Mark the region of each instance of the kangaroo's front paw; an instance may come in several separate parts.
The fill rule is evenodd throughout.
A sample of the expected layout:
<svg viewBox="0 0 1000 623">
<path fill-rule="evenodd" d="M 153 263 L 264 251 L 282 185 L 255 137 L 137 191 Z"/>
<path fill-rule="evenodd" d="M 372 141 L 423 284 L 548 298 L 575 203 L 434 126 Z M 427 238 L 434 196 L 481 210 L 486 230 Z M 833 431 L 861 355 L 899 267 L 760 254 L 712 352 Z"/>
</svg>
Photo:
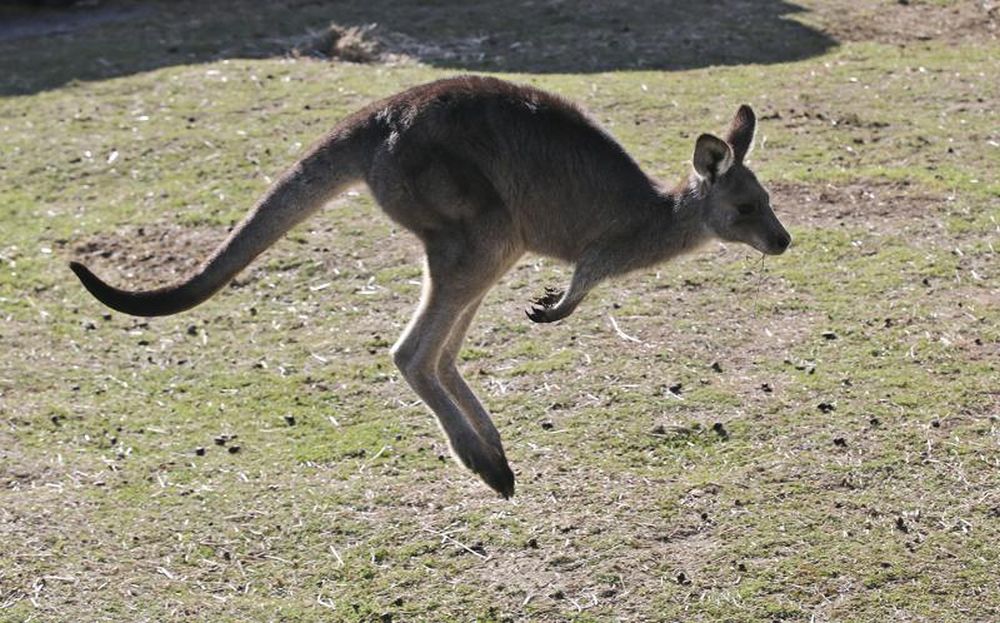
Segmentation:
<svg viewBox="0 0 1000 623">
<path fill-rule="evenodd" d="M 531 321 L 538 323 L 551 322 L 557 319 L 551 313 L 553 307 L 563 296 L 563 292 L 552 288 L 546 288 L 544 294 L 540 297 L 532 301 L 532 305 L 526 310 L 526 314 Z"/>
</svg>

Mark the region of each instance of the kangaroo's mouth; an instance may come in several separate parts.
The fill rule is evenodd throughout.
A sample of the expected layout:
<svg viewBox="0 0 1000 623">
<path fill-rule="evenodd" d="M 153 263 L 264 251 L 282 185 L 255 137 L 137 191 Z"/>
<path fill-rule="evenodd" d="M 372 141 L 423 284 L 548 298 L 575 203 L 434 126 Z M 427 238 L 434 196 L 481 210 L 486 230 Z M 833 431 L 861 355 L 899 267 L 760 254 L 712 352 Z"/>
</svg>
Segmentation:
<svg viewBox="0 0 1000 623">
<path fill-rule="evenodd" d="M 791 236 L 786 231 L 762 240 L 755 240 L 750 244 L 756 250 L 766 255 L 781 255 L 787 250 L 791 243 Z"/>
</svg>

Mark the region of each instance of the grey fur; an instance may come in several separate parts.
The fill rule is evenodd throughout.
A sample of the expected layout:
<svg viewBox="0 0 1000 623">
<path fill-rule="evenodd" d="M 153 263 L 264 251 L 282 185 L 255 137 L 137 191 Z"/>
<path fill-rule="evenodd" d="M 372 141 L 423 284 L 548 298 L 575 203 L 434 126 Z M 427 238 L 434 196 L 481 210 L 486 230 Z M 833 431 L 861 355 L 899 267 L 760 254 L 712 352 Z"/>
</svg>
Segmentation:
<svg viewBox="0 0 1000 623">
<path fill-rule="evenodd" d="M 756 121 L 749 106 L 740 107 L 725 140 L 709 135 L 699 136 L 693 156 L 694 170 L 673 190 L 646 176 L 617 142 L 572 104 L 552 94 L 490 78 L 466 76 L 419 86 L 374 104 L 345 119 L 278 180 L 220 248 L 186 281 L 157 291 L 133 292 L 110 287 L 77 262 L 70 265 L 86 286 L 103 303 L 136 316 L 174 313 L 203 302 L 287 231 L 352 183 L 365 182 L 387 215 L 420 238 L 426 250 L 425 288 L 415 315 L 393 349 L 393 359 L 406 380 L 437 417 L 458 459 L 504 496 L 513 495 L 514 481 L 498 433 L 485 409 L 457 371 L 455 361 L 466 332 L 484 295 L 525 252 L 534 252 L 576 264 L 566 292 L 547 291 L 526 311 L 531 321 L 550 322 L 568 317 L 593 287 L 608 278 L 663 262 L 715 238 L 746 243 L 764 253 L 780 254 L 791 240 L 771 209 L 767 193 L 742 161 L 752 143 Z"/>
</svg>

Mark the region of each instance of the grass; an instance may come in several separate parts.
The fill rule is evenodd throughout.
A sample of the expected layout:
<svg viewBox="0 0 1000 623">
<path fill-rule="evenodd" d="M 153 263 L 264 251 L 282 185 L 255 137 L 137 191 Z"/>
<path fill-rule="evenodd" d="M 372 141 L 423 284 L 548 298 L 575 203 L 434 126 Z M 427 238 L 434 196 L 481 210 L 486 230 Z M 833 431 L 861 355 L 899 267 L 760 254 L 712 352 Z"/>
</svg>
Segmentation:
<svg viewBox="0 0 1000 623">
<path fill-rule="evenodd" d="M 985 29 L 948 29 L 968 16 L 990 20 L 963 3 L 774 3 L 723 33 L 749 63 L 695 39 L 666 54 L 677 41 L 637 18 L 675 10 L 672 3 L 599 8 L 583 2 L 575 15 L 539 2 L 517 16 L 491 17 L 487 4 L 401 3 L 391 18 L 378 3 L 305 4 L 289 1 L 240 22 L 223 2 L 194 17 L 175 3 L 148 3 L 141 13 L 55 37 L 62 45 L 0 40 L 0 74 L 10 76 L 0 96 L 0 316 L 4 324 L 0 374 L 0 621 L 442 621 L 988 621 L 1000 618 L 1000 523 L 997 262 L 1000 205 L 995 38 Z M 454 463 L 435 424 L 392 367 L 387 352 L 419 296 L 419 248 L 362 193 L 347 195 L 278 244 L 214 300 L 181 316 L 144 320 L 106 313 L 72 278 L 65 261 L 81 256 L 115 283 L 156 284 L 175 280 L 208 252 L 274 177 L 320 132 L 367 101 L 461 70 L 490 71 L 562 93 L 586 106 L 649 170 L 668 180 L 682 175 L 698 132 L 721 131 L 738 102 L 752 102 L 762 119 L 753 163 L 796 242 L 787 255 L 762 262 L 742 248 L 722 245 L 597 290 L 572 318 L 553 326 L 530 325 L 521 310 L 543 287 L 567 282 L 570 267 L 526 257 L 488 297 L 463 354 L 463 368 L 496 418 L 518 478 L 518 496 L 503 502 Z M 428 44 L 421 57 L 392 64 L 354 64 L 282 57 L 300 38 L 330 23 L 371 24 Z M 934 15 L 931 37 L 907 35 L 913 16 Z M 877 30 L 845 16 L 844 7 L 882 14 Z M 749 52 L 765 33 L 785 34 L 787 46 Z"/>
</svg>

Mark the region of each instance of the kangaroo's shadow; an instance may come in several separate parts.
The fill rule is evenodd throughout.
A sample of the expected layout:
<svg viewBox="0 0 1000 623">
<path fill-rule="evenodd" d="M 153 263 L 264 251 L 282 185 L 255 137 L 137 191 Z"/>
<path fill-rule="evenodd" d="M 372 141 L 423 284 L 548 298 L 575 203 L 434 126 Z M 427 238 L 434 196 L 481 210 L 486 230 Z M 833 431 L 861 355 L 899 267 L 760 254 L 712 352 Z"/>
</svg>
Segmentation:
<svg viewBox="0 0 1000 623">
<path fill-rule="evenodd" d="M 0 7 L 0 95 L 30 94 L 78 80 L 100 80 L 174 65 L 207 62 L 223 58 L 262 58 L 285 54 L 311 30 L 316 32 L 332 22 L 345 26 L 379 24 L 372 33 L 389 52 L 398 51 L 432 65 L 460 70 L 538 73 L 580 73 L 642 69 L 679 70 L 717 65 L 760 64 L 792 61 L 818 55 L 836 44 L 832 38 L 791 18 L 804 9 L 784 0 L 716 0 L 710 3 L 675 0 L 433 0 L 278 0 L 264 3 L 247 0 L 216 0 L 212 2 L 108 0 L 99 4 L 54 8 Z"/>
</svg>

